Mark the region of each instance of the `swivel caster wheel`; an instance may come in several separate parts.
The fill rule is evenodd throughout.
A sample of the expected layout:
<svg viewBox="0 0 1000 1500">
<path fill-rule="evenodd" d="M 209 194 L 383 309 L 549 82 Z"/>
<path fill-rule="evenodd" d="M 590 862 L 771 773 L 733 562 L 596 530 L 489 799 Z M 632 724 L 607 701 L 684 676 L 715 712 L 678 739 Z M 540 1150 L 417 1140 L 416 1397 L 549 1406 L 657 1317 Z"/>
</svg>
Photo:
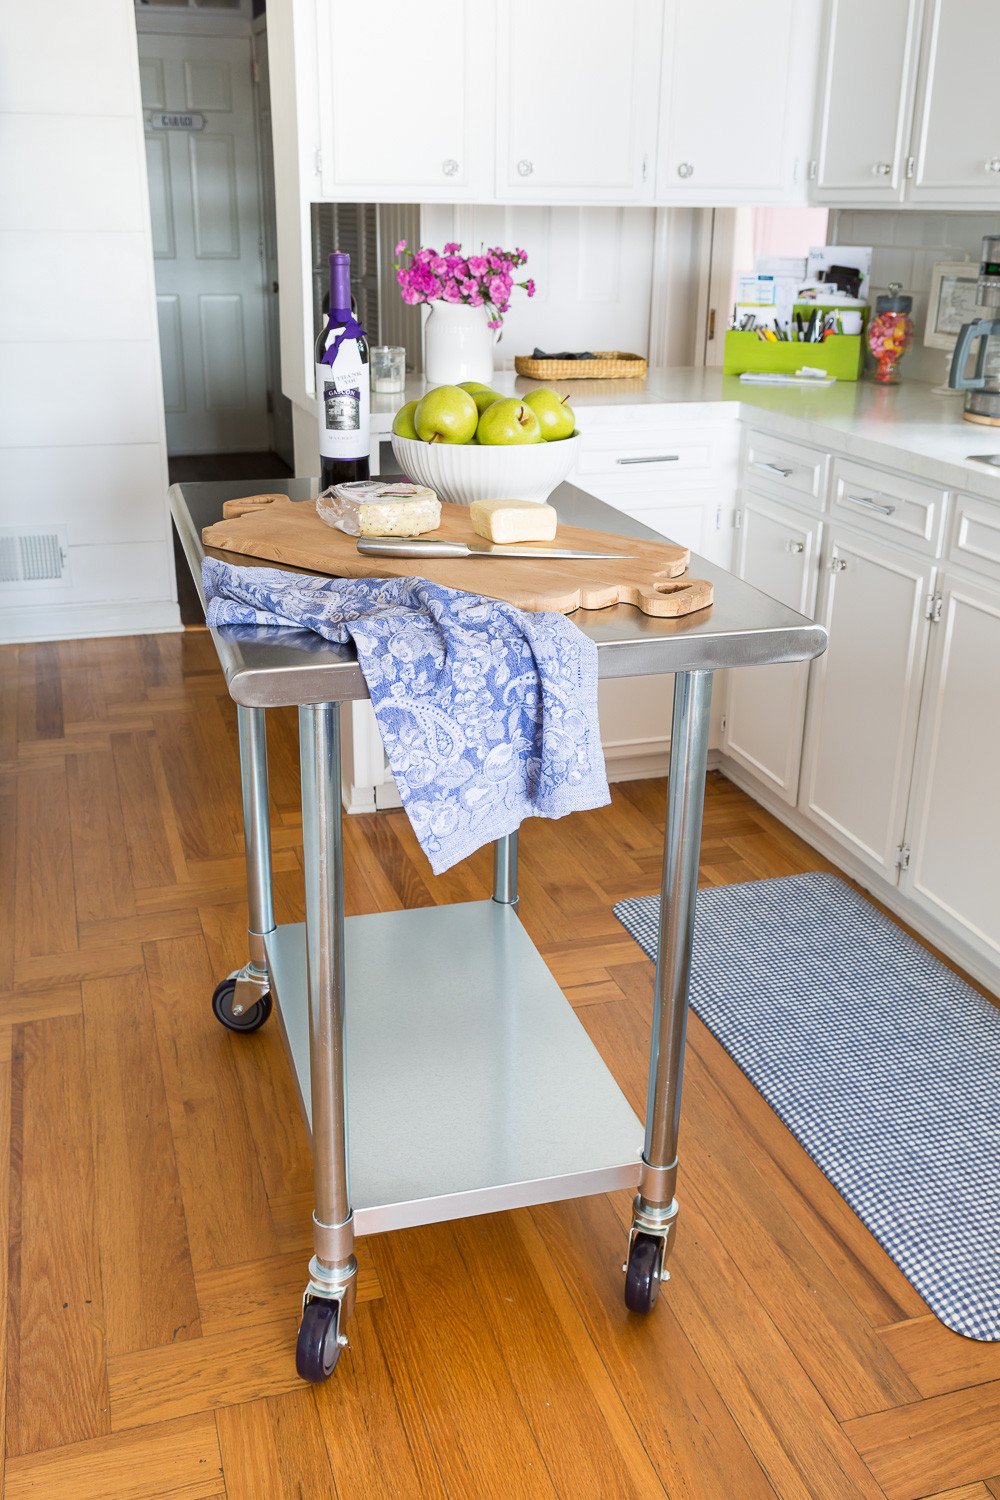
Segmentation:
<svg viewBox="0 0 1000 1500">
<path fill-rule="evenodd" d="M 212 997 L 212 1008 L 216 1017 L 223 1026 L 232 1031 L 245 1033 L 254 1031 L 263 1025 L 269 1017 L 272 1007 L 272 997 L 270 991 L 266 991 L 257 1001 L 237 1015 L 234 1010 L 237 975 L 231 975 L 217 986 Z"/>
<path fill-rule="evenodd" d="M 296 1369 L 300 1378 L 315 1383 L 321 1383 L 330 1378 L 346 1340 L 339 1335 L 339 1302 L 314 1298 L 305 1304 L 296 1346 Z"/>
<path fill-rule="evenodd" d="M 640 1314 L 648 1314 L 654 1306 L 658 1296 L 662 1267 L 663 1241 L 656 1236 L 639 1232 L 634 1235 L 626 1266 L 625 1304 L 629 1311 Z"/>
</svg>

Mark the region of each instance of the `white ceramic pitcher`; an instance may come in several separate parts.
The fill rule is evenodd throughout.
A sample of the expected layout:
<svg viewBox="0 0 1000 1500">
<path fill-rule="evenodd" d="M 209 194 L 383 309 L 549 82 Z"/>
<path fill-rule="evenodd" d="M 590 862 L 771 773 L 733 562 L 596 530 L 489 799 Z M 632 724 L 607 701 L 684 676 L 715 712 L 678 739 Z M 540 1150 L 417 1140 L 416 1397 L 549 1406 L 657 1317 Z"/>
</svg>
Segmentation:
<svg viewBox="0 0 1000 1500">
<path fill-rule="evenodd" d="M 478 381 L 489 384 L 493 374 L 493 349 L 502 331 L 490 329 L 487 324 L 489 314 L 487 308 L 433 299 L 424 329 L 424 378 L 433 385 Z"/>
</svg>

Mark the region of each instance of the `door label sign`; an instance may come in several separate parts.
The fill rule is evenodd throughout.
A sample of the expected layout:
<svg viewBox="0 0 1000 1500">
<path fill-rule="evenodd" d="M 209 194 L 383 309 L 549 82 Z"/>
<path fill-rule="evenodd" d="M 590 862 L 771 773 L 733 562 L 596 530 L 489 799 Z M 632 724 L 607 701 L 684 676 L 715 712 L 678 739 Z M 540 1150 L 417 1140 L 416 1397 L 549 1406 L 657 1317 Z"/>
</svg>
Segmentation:
<svg viewBox="0 0 1000 1500">
<path fill-rule="evenodd" d="M 165 130 L 203 130 L 207 122 L 206 117 L 203 113 L 177 112 L 169 113 L 153 113 L 150 118 L 151 128 Z"/>
</svg>

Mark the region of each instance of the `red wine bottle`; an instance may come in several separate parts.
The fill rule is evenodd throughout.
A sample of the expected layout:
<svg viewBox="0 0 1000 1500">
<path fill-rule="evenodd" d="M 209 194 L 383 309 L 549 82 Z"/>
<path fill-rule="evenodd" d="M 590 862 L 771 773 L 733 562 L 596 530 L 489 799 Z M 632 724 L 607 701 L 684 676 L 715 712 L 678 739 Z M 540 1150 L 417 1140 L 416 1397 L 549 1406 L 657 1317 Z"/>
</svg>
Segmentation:
<svg viewBox="0 0 1000 1500">
<path fill-rule="evenodd" d="M 351 309 L 349 255 L 337 251 L 330 255 L 330 300 L 328 321 L 316 343 L 316 389 L 319 425 L 320 486 L 323 491 L 331 485 L 369 479 L 370 441 L 369 355 L 365 332 Z"/>
</svg>

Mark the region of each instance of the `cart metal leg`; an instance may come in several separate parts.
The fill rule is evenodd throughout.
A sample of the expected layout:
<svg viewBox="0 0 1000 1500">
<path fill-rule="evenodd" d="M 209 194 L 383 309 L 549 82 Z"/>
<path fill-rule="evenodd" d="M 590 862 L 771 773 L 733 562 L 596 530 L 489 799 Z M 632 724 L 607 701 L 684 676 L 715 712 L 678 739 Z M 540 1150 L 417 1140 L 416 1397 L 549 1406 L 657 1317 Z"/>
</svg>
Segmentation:
<svg viewBox="0 0 1000 1500">
<path fill-rule="evenodd" d="M 711 671 L 692 671 L 675 675 L 674 701 L 650 1061 L 644 1147 L 626 1265 L 626 1303 L 633 1311 L 647 1312 L 654 1304 L 660 1282 L 669 1276 L 664 1267 L 674 1236 L 678 1210 L 675 1197 L 681 1088 L 709 731 L 712 678 Z"/>
<path fill-rule="evenodd" d="M 517 906 L 518 902 L 517 882 L 518 876 L 518 832 L 516 831 L 497 840 L 494 845 L 494 889 L 492 899 L 497 903 Z"/>
<path fill-rule="evenodd" d="M 249 963 L 237 974 L 233 1010 L 237 1017 L 259 1000 L 269 987 L 264 941 L 274 930 L 265 715 L 264 709 L 237 706 L 239 736 L 249 923 L 248 930 Z"/>
<path fill-rule="evenodd" d="M 315 1254 L 310 1262 L 297 1353 L 298 1373 L 309 1380 L 327 1378 L 347 1338 L 342 1329 L 355 1303 L 357 1264 L 354 1254 L 354 1225 L 350 1197 L 347 1118 L 345 966 L 339 704 L 299 707 L 299 723 L 304 856 L 314 1192 L 313 1237 Z"/>
</svg>

